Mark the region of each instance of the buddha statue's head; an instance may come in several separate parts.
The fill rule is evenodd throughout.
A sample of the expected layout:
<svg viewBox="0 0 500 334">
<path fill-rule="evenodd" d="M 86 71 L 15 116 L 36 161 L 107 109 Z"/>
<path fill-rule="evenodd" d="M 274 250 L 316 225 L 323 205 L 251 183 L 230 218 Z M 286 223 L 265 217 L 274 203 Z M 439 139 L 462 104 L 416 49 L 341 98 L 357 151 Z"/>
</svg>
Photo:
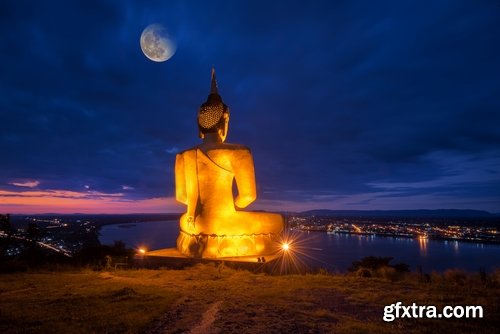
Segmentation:
<svg viewBox="0 0 500 334">
<path fill-rule="evenodd" d="M 219 96 L 215 75 L 215 71 L 212 67 L 211 90 L 207 98 L 206 102 L 201 105 L 199 109 L 197 118 L 200 138 L 204 138 L 207 133 L 216 133 L 220 141 L 224 142 L 227 136 L 229 117 L 229 108 L 224 104 L 220 95 Z"/>
</svg>

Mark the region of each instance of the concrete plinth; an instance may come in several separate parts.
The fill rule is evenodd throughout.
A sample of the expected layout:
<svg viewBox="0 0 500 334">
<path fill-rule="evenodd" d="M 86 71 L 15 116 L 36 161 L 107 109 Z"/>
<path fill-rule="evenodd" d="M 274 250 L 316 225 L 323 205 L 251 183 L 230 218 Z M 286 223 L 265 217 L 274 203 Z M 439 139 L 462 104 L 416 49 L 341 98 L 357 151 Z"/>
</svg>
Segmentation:
<svg viewBox="0 0 500 334">
<path fill-rule="evenodd" d="M 149 268 L 158 268 L 162 267 L 179 269 L 201 263 L 208 263 L 223 264 L 235 268 L 239 268 L 262 272 L 266 272 L 270 270 L 274 262 L 279 258 L 279 254 L 275 254 L 256 256 L 227 257 L 217 258 L 194 258 L 188 257 L 179 252 L 176 248 L 167 248 L 150 251 L 143 254 L 137 254 L 134 259 L 134 261 L 137 266 Z"/>
</svg>

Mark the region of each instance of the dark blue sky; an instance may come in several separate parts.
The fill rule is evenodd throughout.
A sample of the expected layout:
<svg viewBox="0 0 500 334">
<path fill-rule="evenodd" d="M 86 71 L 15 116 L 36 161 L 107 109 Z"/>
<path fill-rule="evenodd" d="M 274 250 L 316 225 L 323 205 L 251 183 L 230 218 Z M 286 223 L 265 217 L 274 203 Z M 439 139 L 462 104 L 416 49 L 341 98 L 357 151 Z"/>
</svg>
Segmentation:
<svg viewBox="0 0 500 334">
<path fill-rule="evenodd" d="M 436 208 L 481 209 L 500 213 L 500 1 L 492 1 L 187 1 L 60 1 L 1 1 L 0 6 L 0 212 L 48 212 L 36 198 L 61 199 L 61 212 L 93 211 L 69 203 L 74 199 L 104 202 L 99 211 L 106 211 L 105 203 L 123 202 L 130 211 L 181 211 L 182 206 L 173 206 L 175 152 L 197 144 L 196 110 L 208 95 L 211 65 L 215 64 L 221 96 L 232 111 L 228 141 L 249 145 L 254 153 L 259 198 L 252 209 L 295 210 L 318 208 L 347 209 L 403 209 Z M 143 56 L 138 42 L 143 29 L 151 23 L 163 23 L 177 42 L 177 53 L 165 63 L 155 63 Z"/>
</svg>

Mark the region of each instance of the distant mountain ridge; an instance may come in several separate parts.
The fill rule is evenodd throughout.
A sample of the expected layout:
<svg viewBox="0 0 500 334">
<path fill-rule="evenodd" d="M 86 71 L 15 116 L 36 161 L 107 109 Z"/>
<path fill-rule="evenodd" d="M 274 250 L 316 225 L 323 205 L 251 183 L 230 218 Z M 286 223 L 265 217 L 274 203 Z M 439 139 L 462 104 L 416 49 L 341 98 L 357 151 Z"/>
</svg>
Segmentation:
<svg viewBox="0 0 500 334">
<path fill-rule="evenodd" d="M 304 215 L 326 216 L 349 217 L 408 217 L 431 218 L 494 218 L 499 216 L 483 210 L 471 210 L 449 209 L 427 210 L 338 210 L 318 209 L 316 210 L 309 210 L 298 213 Z"/>
</svg>

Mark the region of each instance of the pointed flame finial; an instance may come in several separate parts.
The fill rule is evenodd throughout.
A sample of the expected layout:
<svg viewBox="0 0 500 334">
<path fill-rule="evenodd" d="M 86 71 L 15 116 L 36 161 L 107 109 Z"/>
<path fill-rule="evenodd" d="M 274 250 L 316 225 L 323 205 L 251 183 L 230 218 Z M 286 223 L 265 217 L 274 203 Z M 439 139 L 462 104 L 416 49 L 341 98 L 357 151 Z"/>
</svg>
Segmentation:
<svg viewBox="0 0 500 334">
<path fill-rule="evenodd" d="M 211 85 L 210 94 L 219 94 L 218 91 L 217 83 L 216 79 L 215 70 L 214 66 L 212 66 L 211 77 Z"/>
<path fill-rule="evenodd" d="M 214 66 L 212 66 L 211 77 L 211 86 L 210 93 L 207 97 L 207 100 L 200 107 L 198 111 L 198 123 L 201 133 L 205 130 L 202 129 L 214 129 L 221 121 L 224 113 L 225 114 L 229 115 L 229 108 L 223 102 L 218 90 Z"/>
</svg>

